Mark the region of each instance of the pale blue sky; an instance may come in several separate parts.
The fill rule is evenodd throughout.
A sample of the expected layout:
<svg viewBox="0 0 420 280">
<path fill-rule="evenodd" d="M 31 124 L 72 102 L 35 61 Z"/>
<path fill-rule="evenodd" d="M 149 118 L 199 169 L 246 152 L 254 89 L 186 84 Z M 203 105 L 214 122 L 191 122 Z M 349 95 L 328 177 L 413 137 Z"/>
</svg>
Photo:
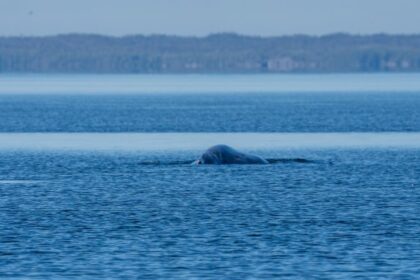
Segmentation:
<svg viewBox="0 0 420 280">
<path fill-rule="evenodd" d="M 360 34 L 384 33 L 420 33 L 420 0 L 147 0 L 0 0 L 0 35 L 44 35 L 62 33 L 97 33 L 110 35 L 149 34 L 203 35 L 220 32 L 233 32 L 245 34 L 266 36 L 292 34 L 296 33 L 318 35 L 336 32 L 344 32 Z"/>
</svg>

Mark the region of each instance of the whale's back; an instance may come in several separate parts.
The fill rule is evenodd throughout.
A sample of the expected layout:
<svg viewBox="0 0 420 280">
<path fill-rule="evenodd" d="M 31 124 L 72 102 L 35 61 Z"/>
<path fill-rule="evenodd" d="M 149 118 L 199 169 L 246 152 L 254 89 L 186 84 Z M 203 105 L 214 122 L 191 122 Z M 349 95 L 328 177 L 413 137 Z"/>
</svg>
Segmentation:
<svg viewBox="0 0 420 280">
<path fill-rule="evenodd" d="M 202 164 L 266 164 L 269 162 L 259 156 L 242 153 L 227 145 L 220 144 L 211 147 L 201 156 L 197 163 Z"/>
</svg>

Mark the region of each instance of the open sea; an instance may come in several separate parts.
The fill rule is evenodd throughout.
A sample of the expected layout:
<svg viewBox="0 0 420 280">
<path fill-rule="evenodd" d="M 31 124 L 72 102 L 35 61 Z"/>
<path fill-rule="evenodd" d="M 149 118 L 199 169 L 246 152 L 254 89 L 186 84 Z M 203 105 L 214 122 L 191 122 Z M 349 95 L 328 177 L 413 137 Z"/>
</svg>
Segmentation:
<svg viewBox="0 0 420 280">
<path fill-rule="evenodd" d="M 0 75 L 0 279 L 420 279 L 420 74 L 262 75 Z M 190 164 L 204 151 L 214 144 L 228 144 L 242 151 L 255 153 L 276 163 L 266 165 L 231 165 L 195 166 Z"/>
</svg>

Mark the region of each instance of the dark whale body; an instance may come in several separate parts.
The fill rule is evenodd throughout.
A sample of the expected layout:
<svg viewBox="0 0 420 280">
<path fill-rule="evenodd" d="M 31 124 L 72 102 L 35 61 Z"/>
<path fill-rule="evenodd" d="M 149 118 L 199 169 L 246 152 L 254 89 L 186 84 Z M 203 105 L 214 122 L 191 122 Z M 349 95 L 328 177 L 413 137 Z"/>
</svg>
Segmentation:
<svg viewBox="0 0 420 280">
<path fill-rule="evenodd" d="M 194 161 L 193 164 L 268 164 L 268 161 L 258 156 L 254 155 L 247 154 L 237 151 L 231 147 L 226 145 L 216 145 L 211 147 L 205 152 L 201 156 L 198 160 Z"/>
</svg>

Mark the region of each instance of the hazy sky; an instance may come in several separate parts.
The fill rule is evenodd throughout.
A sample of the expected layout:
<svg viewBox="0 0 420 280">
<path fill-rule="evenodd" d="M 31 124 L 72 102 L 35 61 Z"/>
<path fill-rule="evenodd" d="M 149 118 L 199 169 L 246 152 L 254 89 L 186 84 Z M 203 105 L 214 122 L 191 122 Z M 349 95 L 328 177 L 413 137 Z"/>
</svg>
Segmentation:
<svg viewBox="0 0 420 280">
<path fill-rule="evenodd" d="M 62 33 L 96 33 L 114 35 L 161 33 L 183 35 L 203 35 L 220 32 L 234 32 L 255 35 L 313 34 L 317 35 L 335 32 L 343 32 L 367 34 L 383 32 L 390 33 L 420 33 L 420 0 L 0 0 L 0 35 L 42 35 Z"/>
</svg>

